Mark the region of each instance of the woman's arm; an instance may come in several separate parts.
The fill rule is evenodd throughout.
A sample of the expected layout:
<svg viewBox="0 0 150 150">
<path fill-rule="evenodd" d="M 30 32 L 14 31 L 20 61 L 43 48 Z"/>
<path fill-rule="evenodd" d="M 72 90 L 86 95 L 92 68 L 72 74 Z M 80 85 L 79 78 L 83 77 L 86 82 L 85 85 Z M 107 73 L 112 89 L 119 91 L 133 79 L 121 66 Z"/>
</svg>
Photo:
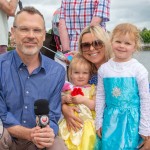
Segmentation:
<svg viewBox="0 0 150 150">
<path fill-rule="evenodd" d="M 62 107 L 62 112 L 67 123 L 68 130 L 74 129 L 72 130 L 76 131 L 82 127 L 83 121 L 78 117 L 74 115 L 75 110 L 76 112 L 80 112 L 80 111 L 77 107 L 73 106 L 68 106 L 67 104 L 63 104 Z"/>
</svg>

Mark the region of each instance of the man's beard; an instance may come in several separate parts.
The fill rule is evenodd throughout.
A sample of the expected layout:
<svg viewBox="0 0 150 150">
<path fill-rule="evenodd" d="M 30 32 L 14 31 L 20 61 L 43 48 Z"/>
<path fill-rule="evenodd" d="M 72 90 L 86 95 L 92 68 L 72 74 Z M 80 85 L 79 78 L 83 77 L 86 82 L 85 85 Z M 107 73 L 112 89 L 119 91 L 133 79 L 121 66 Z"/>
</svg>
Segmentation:
<svg viewBox="0 0 150 150">
<path fill-rule="evenodd" d="M 39 52 L 41 48 L 41 47 L 27 48 L 23 46 L 21 51 L 22 51 L 23 54 L 30 56 L 32 56 L 38 53 L 39 53 Z"/>
</svg>

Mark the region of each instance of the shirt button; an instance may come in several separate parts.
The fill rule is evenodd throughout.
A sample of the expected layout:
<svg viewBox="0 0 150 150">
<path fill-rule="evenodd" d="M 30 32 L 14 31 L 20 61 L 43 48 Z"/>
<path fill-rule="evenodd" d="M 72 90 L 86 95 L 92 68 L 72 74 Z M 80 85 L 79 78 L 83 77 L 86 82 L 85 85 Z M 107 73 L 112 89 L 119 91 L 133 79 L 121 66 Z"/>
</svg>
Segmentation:
<svg viewBox="0 0 150 150">
<path fill-rule="evenodd" d="M 29 91 L 26 91 L 26 94 L 29 94 Z"/>
<path fill-rule="evenodd" d="M 26 123 L 26 121 L 22 121 L 25 123 Z"/>
<path fill-rule="evenodd" d="M 20 68 L 20 71 L 22 71 L 22 68 Z"/>
<path fill-rule="evenodd" d="M 26 109 L 29 107 L 25 106 L 25 110 Z"/>
<path fill-rule="evenodd" d="M 27 79 L 31 78 L 29 77 L 28 75 Z"/>
</svg>

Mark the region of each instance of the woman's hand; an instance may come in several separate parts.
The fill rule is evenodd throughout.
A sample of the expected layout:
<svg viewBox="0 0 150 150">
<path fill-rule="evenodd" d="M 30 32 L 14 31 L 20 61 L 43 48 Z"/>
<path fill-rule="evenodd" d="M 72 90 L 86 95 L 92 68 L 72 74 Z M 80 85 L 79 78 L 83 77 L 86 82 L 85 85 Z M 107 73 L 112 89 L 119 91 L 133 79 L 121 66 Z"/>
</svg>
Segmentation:
<svg viewBox="0 0 150 150">
<path fill-rule="evenodd" d="M 67 104 L 63 104 L 62 106 L 62 110 L 65 120 L 66 118 L 67 125 L 69 132 L 72 128 L 74 131 L 78 131 L 82 126 L 83 122 L 81 119 L 82 118 L 76 117 L 74 112 L 80 112 L 79 108 L 78 108 L 74 106 L 68 106 Z"/>
</svg>

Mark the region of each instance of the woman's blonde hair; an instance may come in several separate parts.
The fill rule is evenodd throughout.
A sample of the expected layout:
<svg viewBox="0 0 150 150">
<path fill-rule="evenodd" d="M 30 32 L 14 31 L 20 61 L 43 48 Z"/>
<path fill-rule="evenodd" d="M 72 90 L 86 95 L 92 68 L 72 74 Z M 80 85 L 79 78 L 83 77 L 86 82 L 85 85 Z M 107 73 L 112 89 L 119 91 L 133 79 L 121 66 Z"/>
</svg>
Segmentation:
<svg viewBox="0 0 150 150">
<path fill-rule="evenodd" d="M 82 38 L 84 34 L 89 33 L 91 33 L 93 37 L 96 37 L 97 39 L 102 41 L 104 45 L 105 49 L 105 61 L 107 61 L 111 58 L 112 54 L 110 40 L 109 34 L 102 28 L 99 26 L 88 26 L 84 28 L 80 35 L 79 40 L 78 48 L 80 53 L 82 54 L 81 46 L 80 46 L 82 42 Z"/>
<path fill-rule="evenodd" d="M 113 29 L 111 37 L 111 42 L 112 42 L 115 36 L 123 36 L 127 34 L 132 37 L 135 41 L 136 50 L 141 50 L 142 46 L 142 39 L 140 35 L 140 31 L 135 25 L 128 23 L 122 23 L 118 25 Z"/>
<path fill-rule="evenodd" d="M 71 77 L 72 71 L 73 70 L 81 66 L 83 66 L 89 68 L 90 78 L 92 74 L 93 75 L 96 71 L 96 68 L 92 63 L 87 60 L 79 53 L 77 53 L 73 58 L 70 64 L 69 63 L 68 74 L 69 81 L 71 81 Z"/>
</svg>

